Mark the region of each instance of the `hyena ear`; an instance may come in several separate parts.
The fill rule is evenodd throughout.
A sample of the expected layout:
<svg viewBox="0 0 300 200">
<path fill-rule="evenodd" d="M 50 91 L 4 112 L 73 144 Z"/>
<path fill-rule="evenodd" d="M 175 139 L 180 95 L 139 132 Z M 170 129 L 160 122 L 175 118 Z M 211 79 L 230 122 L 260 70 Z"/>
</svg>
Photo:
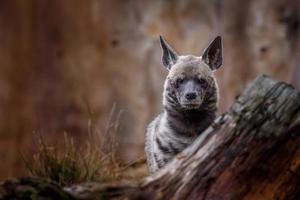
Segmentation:
<svg viewBox="0 0 300 200">
<path fill-rule="evenodd" d="M 176 62 L 178 58 L 177 54 L 176 53 L 170 46 L 162 37 L 163 36 L 159 36 L 160 40 L 161 47 L 163 51 L 162 60 L 163 65 L 168 69 L 172 69 L 171 68 Z"/>
<path fill-rule="evenodd" d="M 221 36 L 217 36 L 210 44 L 206 49 L 203 54 L 202 56 L 202 60 L 212 69 L 210 70 L 215 70 L 219 68 L 222 64 L 223 60 L 222 44 L 222 40 Z"/>
</svg>

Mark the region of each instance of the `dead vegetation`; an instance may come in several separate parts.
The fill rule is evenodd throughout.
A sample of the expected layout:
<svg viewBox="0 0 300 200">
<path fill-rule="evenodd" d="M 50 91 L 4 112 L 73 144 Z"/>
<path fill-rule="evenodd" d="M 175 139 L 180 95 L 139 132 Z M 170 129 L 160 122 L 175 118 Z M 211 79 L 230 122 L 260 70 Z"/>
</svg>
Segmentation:
<svg viewBox="0 0 300 200">
<path fill-rule="evenodd" d="M 39 134 L 37 138 L 37 142 L 38 150 L 32 155 L 22 155 L 29 176 L 45 178 L 49 179 L 57 183 L 61 186 L 67 186 L 75 183 L 92 181 L 103 182 L 110 182 L 122 179 L 123 178 L 132 179 L 146 175 L 145 159 L 141 158 L 129 163 L 121 163 L 118 158 L 116 148 L 117 150 L 118 144 L 116 138 L 120 127 L 119 123 L 121 118 L 122 112 L 116 112 L 116 109 L 114 105 L 110 114 L 110 118 L 104 133 L 103 135 L 93 128 L 91 119 L 88 124 L 88 131 L 89 137 L 81 144 L 75 144 L 74 139 L 66 133 L 64 135 L 64 141 L 63 145 L 52 144 L 49 142 Z"/>
</svg>

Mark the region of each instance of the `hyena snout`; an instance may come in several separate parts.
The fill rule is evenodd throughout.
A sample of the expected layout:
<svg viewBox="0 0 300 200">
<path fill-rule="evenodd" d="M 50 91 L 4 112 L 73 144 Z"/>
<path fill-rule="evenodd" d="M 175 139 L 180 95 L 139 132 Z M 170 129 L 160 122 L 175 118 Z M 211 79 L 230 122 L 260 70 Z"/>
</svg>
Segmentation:
<svg viewBox="0 0 300 200">
<path fill-rule="evenodd" d="M 189 80 L 185 82 L 179 88 L 179 101 L 182 107 L 189 109 L 191 109 L 198 108 L 202 103 L 203 99 L 202 97 L 204 92 L 200 84 L 193 80 Z"/>
<path fill-rule="evenodd" d="M 200 104 L 201 102 L 201 94 L 200 94 L 202 90 L 201 85 L 199 84 L 194 80 L 187 80 L 187 81 L 183 83 L 180 89 L 182 90 L 181 96 L 182 94 L 183 98 L 183 103 L 189 104 L 191 103 L 196 104 Z"/>
<path fill-rule="evenodd" d="M 185 98 L 188 100 L 192 100 L 196 99 L 197 95 L 197 93 L 195 92 L 188 92 L 185 94 Z"/>
<path fill-rule="evenodd" d="M 183 108 L 189 109 L 193 109 L 197 108 L 202 104 L 202 100 L 201 95 L 199 91 L 185 91 L 182 95 L 180 99 L 180 103 Z"/>
</svg>

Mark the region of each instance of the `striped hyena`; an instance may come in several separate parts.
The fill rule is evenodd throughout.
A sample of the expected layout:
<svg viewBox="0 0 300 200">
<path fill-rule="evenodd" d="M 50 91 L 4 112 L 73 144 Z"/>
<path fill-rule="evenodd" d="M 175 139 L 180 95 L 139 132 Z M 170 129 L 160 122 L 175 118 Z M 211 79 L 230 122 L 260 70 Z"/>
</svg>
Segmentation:
<svg viewBox="0 0 300 200">
<path fill-rule="evenodd" d="M 162 113 L 157 116 L 150 124 L 147 128 L 145 149 L 150 173 L 152 173 L 166 165 L 175 155 L 182 151 L 196 139 L 213 121 L 216 115 L 218 100 L 218 87 L 213 72 L 221 66 L 222 62 L 222 44 L 221 37 L 217 36 L 210 44 L 201 57 L 193 56 L 194 55 L 178 56 L 176 53 L 166 42 L 161 36 L 160 41 L 163 53 L 162 58 L 162 62 L 169 72 L 164 84 L 163 99 L 163 105 L 164 109 Z"/>
</svg>

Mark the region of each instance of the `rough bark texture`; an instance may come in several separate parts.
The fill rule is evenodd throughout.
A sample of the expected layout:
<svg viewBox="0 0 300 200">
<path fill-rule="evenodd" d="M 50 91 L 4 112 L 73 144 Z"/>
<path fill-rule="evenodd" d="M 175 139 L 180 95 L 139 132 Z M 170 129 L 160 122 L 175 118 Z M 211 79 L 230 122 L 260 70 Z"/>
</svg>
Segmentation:
<svg viewBox="0 0 300 200">
<path fill-rule="evenodd" d="M 255 200 L 262 199 L 299 199 L 300 185 L 300 139 L 299 135 L 300 127 L 300 94 L 290 86 L 261 76 L 240 96 L 232 106 L 229 112 L 221 116 L 212 127 L 205 132 L 195 143 L 183 153 L 170 165 L 151 180 L 147 181 L 143 186 L 144 190 L 156 194 L 157 199 L 193 199 L 251 199 Z"/>
<path fill-rule="evenodd" d="M 65 188 L 66 192 L 78 199 L 116 199 L 120 198 L 139 199 L 176 199 L 181 200 L 190 199 L 239 200 L 243 199 L 256 200 L 274 199 L 279 200 L 296 200 L 300 198 L 300 94 L 291 86 L 284 83 L 275 81 L 265 76 L 261 76 L 255 80 L 235 102 L 228 112 L 219 117 L 212 126 L 207 129 L 195 142 L 168 165 L 153 176 L 149 177 L 136 183 L 125 183 L 113 185 L 105 185 L 97 183 L 87 183 Z"/>
</svg>

